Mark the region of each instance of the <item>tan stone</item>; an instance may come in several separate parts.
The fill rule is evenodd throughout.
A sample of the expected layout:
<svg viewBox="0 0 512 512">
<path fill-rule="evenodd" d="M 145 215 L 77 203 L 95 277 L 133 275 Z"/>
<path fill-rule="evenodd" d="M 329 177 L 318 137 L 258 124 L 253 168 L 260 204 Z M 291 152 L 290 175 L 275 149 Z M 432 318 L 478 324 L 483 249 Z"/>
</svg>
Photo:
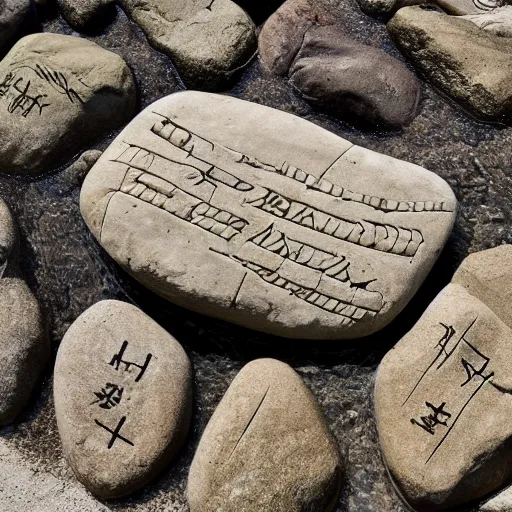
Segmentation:
<svg viewBox="0 0 512 512">
<path fill-rule="evenodd" d="M 459 16 L 461 15 L 485 13 L 494 9 L 501 5 L 501 0 L 436 0 L 436 3 L 448 13 Z"/>
<path fill-rule="evenodd" d="M 327 427 L 322 413 L 312 394 L 299 377 L 289 366 L 276 360 L 262 359 L 250 363 L 244 367 L 234 380 L 214 413 L 203 434 L 190 469 L 187 492 L 191 512 L 320 512 L 334 510 L 340 486 L 341 463 L 335 441 Z"/>
<path fill-rule="evenodd" d="M 512 272 L 512 245 L 470 255 L 462 264 L 451 283 L 440 293 L 410 332 L 386 355 L 377 372 L 375 394 L 375 410 L 381 448 L 385 461 L 398 489 L 406 500 L 417 510 L 440 510 L 480 498 L 503 485 L 512 475 L 512 452 L 509 441 L 512 434 L 512 379 L 510 371 L 512 357 L 510 308 L 507 304 Z"/>
<path fill-rule="evenodd" d="M 503 37 L 512 37 L 512 6 L 505 6 L 500 8 L 494 9 L 488 12 L 484 12 L 475 14 L 470 14 L 462 17 L 465 19 L 472 22 L 480 28 L 490 33 Z"/>
<path fill-rule="evenodd" d="M 81 192 L 81 211 L 90 229 L 112 257 L 135 278 L 166 298 L 184 307 L 258 330 L 289 337 L 342 339 L 368 335 L 390 322 L 409 301 L 429 271 L 447 239 L 455 217 L 456 201 L 447 183 L 423 168 L 360 148 L 307 121 L 273 109 L 232 98 L 196 92 L 185 92 L 172 95 L 151 105 L 120 134 L 88 174 Z"/>
<path fill-rule="evenodd" d="M 0 63 L 0 169 L 4 172 L 33 174 L 45 172 L 68 160 L 85 146 L 128 121 L 134 114 L 136 103 L 135 86 L 131 72 L 122 58 L 85 39 L 49 33 L 28 36 L 20 40 Z"/>
<path fill-rule="evenodd" d="M 91 307 L 74 322 L 62 340 L 57 357 L 54 378 L 54 397 L 57 422 L 65 456 L 76 476 L 93 494 L 105 498 L 113 498 L 133 492 L 145 484 L 173 459 L 185 440 L 190 422 L 192 391 L 191 365 L 183 349 L 175 339 L 136 307 L 119 301 L 102 301 Z"/>
</svg>

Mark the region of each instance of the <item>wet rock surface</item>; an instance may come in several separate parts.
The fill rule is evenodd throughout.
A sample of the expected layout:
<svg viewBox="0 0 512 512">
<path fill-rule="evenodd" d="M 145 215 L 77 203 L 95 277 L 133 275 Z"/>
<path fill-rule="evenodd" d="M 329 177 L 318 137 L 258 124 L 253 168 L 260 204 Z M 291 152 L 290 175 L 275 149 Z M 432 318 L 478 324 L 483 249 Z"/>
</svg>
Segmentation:
<svg viewBox="0 0 512 512">
<path fill-rule="evenodd" d="M 257 357 L 275 357 L 290 363 L 311 389 L 321 405 L 346 462 L 346 475 L 336 512 L 403 512 L 407 510 L 393 491 L 378 450 L 371 400 L 375 368 L 384 355 L 414 324 L 426 307 L 444 286 L 467 253 L 511 242 L 512 184 L 510 176 L 512 129 L 478 123 L 422 80 L 423 97 L 418 117 L 402 132 L 361 132 L 318 112 L 294 94 L 281 80 L 262 75 L 255 60 L 228 94 L 297 114 L 359 145 L 415 163 L 436 172 L 450 183 L 461 205 L 451 240 L 425 283 L 409 306 L 387 329 L 369 339 L 341 347 L 338 343 L 316 343 L 286 342 L 204 317 L 170 305 L 128 277 L 101 249 L 81 219 L 78 204 L 80 174 L 68 168 L 34 179 L 0 176 L 0 194 L 13 210 L 20 226 L 23 262 L 29 283 L 49 313 L 54 361 L 57 346 L 70 324 L 91 305 L 104 298 L 136 302 L 180 341 L 191 357 L 195 370 L 196 399 L 190 438 L 179 458 L 154 482 L 134 496 L 107 504 L 109 510 L 150 512 L 165 509 L 187 512 L 185 489 L 188 470 L 201 433 L 232 379 L 247 361 Z M 92 505 L 63 459 L 53 409 L 51 376 L 46 374 L 42 385 L 16 424 L 2 430 L 2 452 L 0 470 L 5 488 L 26 498 L 16 511 L 36 511 L 49 502 L 48 510 L 66 511 L 107 510 L 99 501 Z M 133 69 L 139 88 L 142 107 L 182 87 L 168 57 L 151 49 L 142 31 L 119 10 L 115 21 L 99 34 L 86 36 L 107 49 L 118 51 Z M 364 43 L 380 48 L 401 59 L 382 24 L 361 14 L 350 1 L 332 2 L 343 11 L 340 21 L 347 33 Z M 67 34 L 74 32 L 59 16 L 45 21 L 43 30 Z M 34 503 L 34 482 L 42 482 L 54 490 L 63 489 L 63 493 L 38 494 Z M 18 467 L 25 477 L 12 481 L 13 467 Z M 254 17 L 260 9 L 254 3 L 245 2 Z M 112 135 L 95 146 L 102 151 L 112 139 Z M 14 502 L 2 494 L 0 502 L 5 508 Z M 460 508 L 465 512 L 479 510 L 477 503 Z M 63 494 L 67 499 L 53 508 Z"/>
</svg>

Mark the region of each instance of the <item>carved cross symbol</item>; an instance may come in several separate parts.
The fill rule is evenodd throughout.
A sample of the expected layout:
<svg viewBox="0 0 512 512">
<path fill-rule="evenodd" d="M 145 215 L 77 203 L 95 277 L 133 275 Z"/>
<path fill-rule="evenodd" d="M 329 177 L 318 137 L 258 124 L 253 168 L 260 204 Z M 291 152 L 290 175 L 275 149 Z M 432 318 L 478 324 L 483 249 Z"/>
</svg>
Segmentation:
<svg viewBox="0 0 512 512">
<path fill-rule="evenodd" d="M 109 442 L 108 447 L 109 451 L 112 448 L 116 440 L 119 439 L 132 446 L 135 445 L 131 441 L 121 435 L 120 432 L 126 420 L 126 416 L 123 416 L 114 430 L 106 426 L 97 420 L 95 418 L 95 423 L 107 431 L 112 434 L 112 436 Z"/>
</svg>

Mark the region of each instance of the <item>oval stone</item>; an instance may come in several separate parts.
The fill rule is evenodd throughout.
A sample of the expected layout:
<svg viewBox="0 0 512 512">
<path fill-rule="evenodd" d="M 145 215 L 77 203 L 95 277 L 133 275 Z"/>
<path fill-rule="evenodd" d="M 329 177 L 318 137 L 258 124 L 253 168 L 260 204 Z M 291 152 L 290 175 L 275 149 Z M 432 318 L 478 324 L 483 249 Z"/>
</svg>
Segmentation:
<svg viewBox="0 0 512 512">
<path fill-rule="evenodd" d="M 297 374 L 287 365 L 276 360 L 264 359 L 249 363 L 237 375 L 214 413 L 203 434 L 190 469 L 187 492 L 191 512 L 291 512 L 313 511 L 318 512 L 333 510 L 339 493 L 341 470 L 341 463 L 336 443 L 326 425 L 322 412 L 313 396 Z"/>
<path fill-rule="evenodd" d="M 363 149 L 303 119 L 260 105 L 220 95 L 188 91 L 171 95 L 146 108 L 112 143 L 86 177 L 81 193 L 81 210 L 86 223 L 107 252 L 131 275 L 164 297 L 184 307 L 248 327 L 282 336 L 312 339 L 343 339 L 367 335 L 385 326 L 402 310 L 421 284 L 444 245 L 454 222 L 456 201 L 448 184 L 436 175 L 420 167 Z"/>
<path fill-rule="evenodd" d="M 13 421 L 26 405 L 45 365 L 48 360 L 50 350 L 38 301 L 23 280 L 15 278 L 1 278 L 0 283 L 0 425 L 5 425 Z"/>
<path fill-rule="evenodd" d="M 191 412 L 192 383 L 190 362 L 180 344 L 169 334 L 135 306 L 117 301 L 102 301 L 91 307 L 74 322 L 65 335 L 59 348 L 55 367 L 54 384 L 54 396 L 57 422 L 65 456 L 76 476 L 89 490 L 99 497 L 110 498 L 122 496 L 136 490 L 146 483 L 171 461 L 181 447 L 187 435 Z"/>
<path fill-rule="evenodd" d="M 375 411 L 381 448 L 386 463 L 400 493 L 416 510 L 429 511 L 443 509 L 481 498 L 509 481 L 512 475 L 512 449 L 510 443 L 512 432 L 512 380 L 510 370 L 512 362 L 512 309 L 510 305 L 512 272 L 512 246 L 508 245 L 469 256 L 462 264 L 449 285 L 439 294 L 412 330 L 386 355 L 377 372 L 375 394 Z"/>
</svg>

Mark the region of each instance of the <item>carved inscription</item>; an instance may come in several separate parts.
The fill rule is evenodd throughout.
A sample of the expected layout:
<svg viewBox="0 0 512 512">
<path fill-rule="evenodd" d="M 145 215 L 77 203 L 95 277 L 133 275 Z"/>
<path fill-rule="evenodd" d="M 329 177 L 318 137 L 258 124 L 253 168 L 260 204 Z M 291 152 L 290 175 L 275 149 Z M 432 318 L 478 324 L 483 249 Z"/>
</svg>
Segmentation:
<svg viewBox="0 0 512 512">
<path fill-rule="evenodd" d="M 121 372 L 130 375 L 136 375 L 132 382 L 137 383 L 142 379 L 148 368 L 153 358 L 152 354 L 148 353 L 143 362 L 135 362 L 127 359 L 126 353 L 129 348 L 129 342 L 124 339 L 118 352 L 114 354 L 111 360 L 108 364 L 116 372 Z M 108 382 L 100 391 L 94 392 L 95 400 L 90 403 L 91 406 L 97 406 L 104 410 L 109 411 L 121 405 L 123 400 L 126 399 L 125 387 L 117 383 Z M 94 420 L 95 424 L 111 434 L 107 447 L 110 450 L 118 439 L 129 445 L 134 446 L 133 442 L 123 435 L 121 435 L 121 431 L 127 420 L 126 414 L 120 419 L 115 427 L 111 427 L 96 418 Z"/>
</svg>

